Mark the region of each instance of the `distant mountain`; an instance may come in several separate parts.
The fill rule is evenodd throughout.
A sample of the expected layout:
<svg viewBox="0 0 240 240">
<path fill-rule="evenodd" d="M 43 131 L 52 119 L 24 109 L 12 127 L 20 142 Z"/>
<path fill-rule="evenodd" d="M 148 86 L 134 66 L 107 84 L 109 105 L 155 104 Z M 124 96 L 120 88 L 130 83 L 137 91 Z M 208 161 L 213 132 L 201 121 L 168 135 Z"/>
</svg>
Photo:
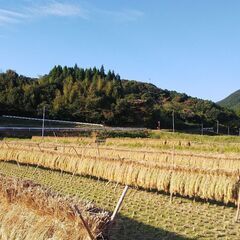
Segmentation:
<svg viewBox="0 0 240 240">
<path fill-rule="evenodd" d="M 121 79 L 120 76 L 112 71 L 106 73 L 103 66 L 99 70 L 95 67 L 86 69 L 80 68 L 76 65 L 73 67 L 68 67 L 56 66 L 47 74 L 36 79 L 19 75 L 14 71 L 10 70 L 0 74 L 0 115 L 17 115 L 33 117 L 37 117 L 41 116 L 43 107 L 46 107 L 46 117 L 53 119 L 71 120 L 87 122 L 100 123 L 112 126 L 132 126 L 156 128 L 159 120 L 162 128 L 171 128 L 173 112 L 175 119 L 175 125 L 177 129 L 192 128 L 199 128 L 202 123 L 206 126 L 212 127 L 216 125 L 217 120 L 222 124 L 236 128 L 240 126 L 240 118 L 233 110 L 221 107 L 215 103 L 192 97 L 185 94 L 161 89 L 152 84 Z"/>
<path fill-rule="evenodd" d="M 239 114 L 240 116 L 240 90 L 237 90 L 237 91 L 229 95 L 229 96 L 222 100 L 218 102 L 219 105 L 223 107 L 229 108 L 233 110 Z"/>
</svg>

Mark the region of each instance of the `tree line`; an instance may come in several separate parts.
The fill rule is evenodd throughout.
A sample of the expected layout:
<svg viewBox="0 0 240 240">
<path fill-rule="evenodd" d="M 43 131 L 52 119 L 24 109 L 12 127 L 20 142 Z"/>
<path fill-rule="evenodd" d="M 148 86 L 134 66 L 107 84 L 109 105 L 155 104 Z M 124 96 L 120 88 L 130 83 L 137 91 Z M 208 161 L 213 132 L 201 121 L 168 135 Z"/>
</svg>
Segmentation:
<svg viewBox="0 0 240 240">
<path fill-rule="evenodd" d="M 212 102 L 191 97 L 183 93 L 165 90 L 158 88 L 152 84 L 121 79 L 121 77 L 113 71 L 105 71 L 104 67 L 99 68 L 81 68 L 76 65 L 74 67 L 56 66 L 47 74 L 38 78 L 32 78 L 20 75 L 12 70 L 8 70 L 0 75 L 0 114 L 16 115 L 34 117 L 40 117 L 44 106 L 46 107 L 48 118 L 98 123 L 101 123 L 112 126 L 130 126 L 156 128 L 159 120 L 162 128 L 170 128 L 172 123 L 172 112 L 174 112 L 176 127 L 181 128 L 185 128 L 204 123 L 205 126 L 214 124 L 217 120 L 232 127 L 239 127 L 239 117 L 231 110 L 222 107 Z"/>
</svg>

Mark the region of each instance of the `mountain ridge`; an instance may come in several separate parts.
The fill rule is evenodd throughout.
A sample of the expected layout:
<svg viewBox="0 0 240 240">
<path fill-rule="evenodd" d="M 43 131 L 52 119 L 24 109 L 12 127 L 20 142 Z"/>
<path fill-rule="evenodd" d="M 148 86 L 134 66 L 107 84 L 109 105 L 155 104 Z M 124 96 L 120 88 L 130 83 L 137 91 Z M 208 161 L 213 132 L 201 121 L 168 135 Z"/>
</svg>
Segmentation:
<svg viewBox="0 0 240 240">
<path fill-rule="evenodd" d="M 232 93 L 228 96 L 222 100 L 217 102 L 217 104 L 218 104 L 223 107 L 232 109 L 233 110 L 239 114 L 240 116 L 240 89 Z"/>
</svg>

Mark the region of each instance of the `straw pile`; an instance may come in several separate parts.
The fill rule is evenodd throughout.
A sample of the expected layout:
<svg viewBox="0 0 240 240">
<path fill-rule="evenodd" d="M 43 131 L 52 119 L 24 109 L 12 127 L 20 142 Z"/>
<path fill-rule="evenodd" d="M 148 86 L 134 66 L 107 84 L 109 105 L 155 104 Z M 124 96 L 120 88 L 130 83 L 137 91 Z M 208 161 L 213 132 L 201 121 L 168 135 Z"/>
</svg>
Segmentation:
<svg viewBox="0 0 240 240">
<path fill-rule="evenodd" d="M 37 240 L 54 239 L 58 240 L 62 239 L 71 240 L 84 240 L 89 239 L 88 234 L 74 206 L 76 207 L 93 233 L 94 237 L 100 236 L 106 229 L 109 218 L 109 214 L 93 206 L 92 204 L 67 197 L 63 197 L 41 186 L 30 181 L 22 181 L 12 178 L 8 178 L 0 174 L 0 240 L 13 240 L 17 239 L 22 240 Z"/>
</svg>

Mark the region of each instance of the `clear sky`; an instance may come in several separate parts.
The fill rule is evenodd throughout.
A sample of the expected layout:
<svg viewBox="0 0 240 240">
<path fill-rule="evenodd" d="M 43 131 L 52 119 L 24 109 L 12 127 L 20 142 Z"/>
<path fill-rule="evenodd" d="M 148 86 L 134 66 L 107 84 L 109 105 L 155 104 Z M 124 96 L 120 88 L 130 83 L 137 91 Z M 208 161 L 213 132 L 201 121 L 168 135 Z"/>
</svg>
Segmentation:
<svg viewBox="0 0 240 240">
<path fill-rule="evenodd" d="M 240 0 L 83 0 L 0 0 L 0 68 L 3 72 L 7 69 L 15 69 L 18 73 L 30 76 L 37 76 L 47 73 L 56 64 L 72 66 L 76 63 L 81 67 L 99 67 L 103 64 L 107 70 L 111 69 L 120 74 L 122 78 L 133 79 L 152 83 L 162 88 L 184 92 L 190 95 L 205 99 L 216 101 L 223 98 L 240 87 Z"/>
</svg>

